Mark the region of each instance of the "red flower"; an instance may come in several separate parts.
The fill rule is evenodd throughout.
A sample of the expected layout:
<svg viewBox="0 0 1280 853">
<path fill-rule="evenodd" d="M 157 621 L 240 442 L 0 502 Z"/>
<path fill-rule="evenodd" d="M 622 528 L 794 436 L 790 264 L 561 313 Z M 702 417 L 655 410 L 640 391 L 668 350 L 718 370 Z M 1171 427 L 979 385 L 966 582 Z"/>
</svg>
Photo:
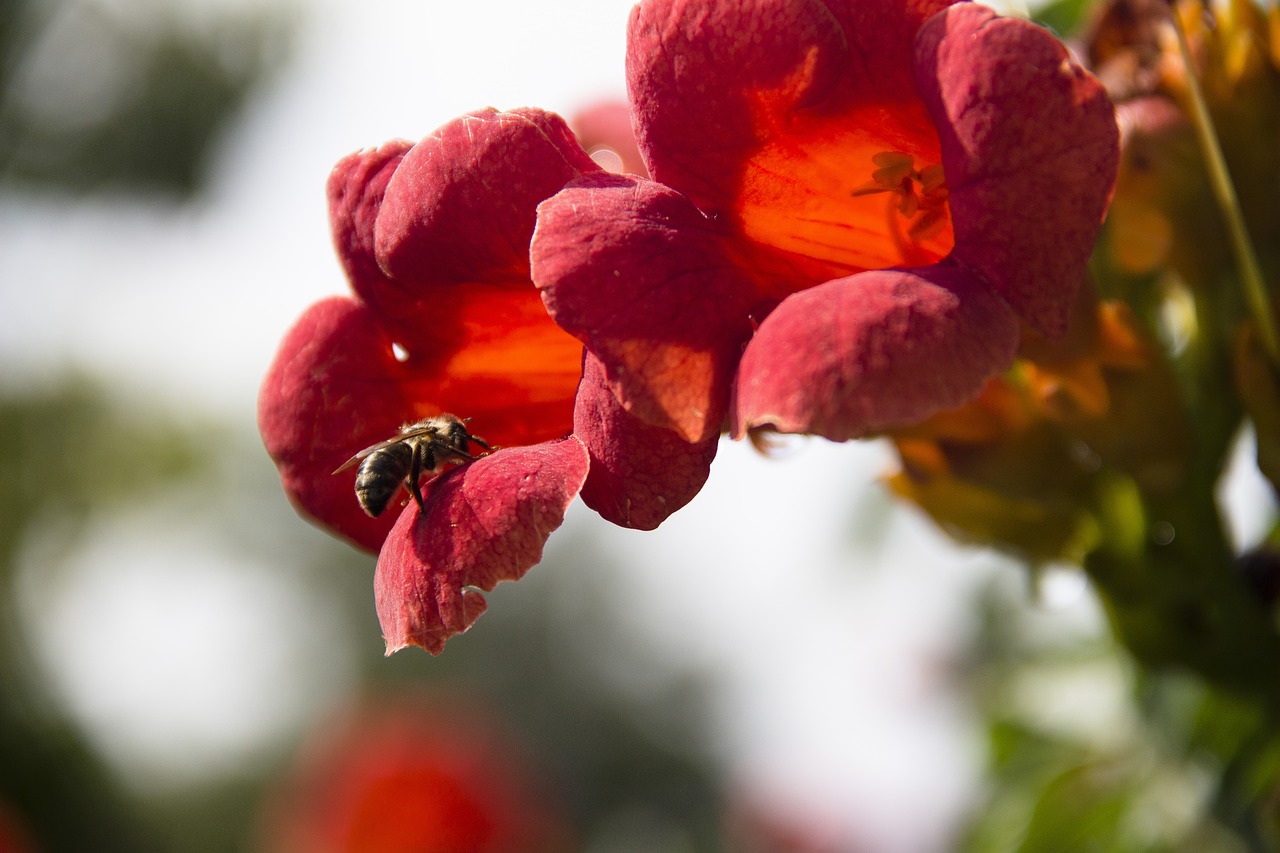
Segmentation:
<svg viewBox="0 0 1280 853">
<path fill-rule="evenodd" d="M 312 734 L 287 778 L 268 805 L 263 833 L 265 850 L 276 853 L 520 853 L 560 851 L 571 847 L 566 819 L 549 808 L 545 785 L 537 786 L 518 750 L 496 727 L 482 722 L 483 715 L 450 713 L 402 702 L 390 708 L 366 708 L 322 727 Z"/>
<path fill-rule="evenodd" d="M 530 279 L 528 251 L 538 204 L 579 176 L 600 171 L 557 116 L 535 110 L 483 111 L 456 119 L 419 143 L 395 142 L 341 160 L 329 180 L 330 211 L 337 248 L 355 296 L 330 298 L 310 308 L 287 336 L 263 384 L 259 401 L 259 427 L 288 494 L 299 510 L 359 546 L 380 552 L 375 583 L 378 611 L 389 652 L 413 643 L 438 654 L 447 638 L 468 628 L 486 607 L 481 591 L 518 578 L 539 561 L 544 543 L 580 490 L 587 503 L 612 522 L 639 528 L 653 528 L 700 490 L 715 452 L 714 440 L 693 444 L 625 413 L 599 379 L 599 371 L 579 343 L 551 322 Z M 444 460 L 445 471 L 422 487 L 423 503 L 369 517 L 353 492 L 354 471 L 334 472 L 357 451 L 396 436 L 400 426 L 448 412 L 467 419 L 467 429 L 496 449 L 481 459 L 454 467 Z"/>
<path fill-rule="evenodd" d="M 554 319 L 602 361 L 608 385 L 630 412 L 696 441 L 719 433 L 728 416 L 737 434 L 759 427 L 845 439 L 913 422 L 974 397 L 988 377 L 1010 366 L 1023 323 L 1052 335 L 1063 331 L 1115 177 L 1118 138 L 1112 108 L 1098 82 L 1071 63 L 1061 43 L 1032 23 L 999 17 L 981 6 L 937 0 L 644 0 L 631 14 L 627 68 L 639 142 L 654 180 L 586 173 L 541 206 L 532 250 L 533 276 Z"/>
</svg>

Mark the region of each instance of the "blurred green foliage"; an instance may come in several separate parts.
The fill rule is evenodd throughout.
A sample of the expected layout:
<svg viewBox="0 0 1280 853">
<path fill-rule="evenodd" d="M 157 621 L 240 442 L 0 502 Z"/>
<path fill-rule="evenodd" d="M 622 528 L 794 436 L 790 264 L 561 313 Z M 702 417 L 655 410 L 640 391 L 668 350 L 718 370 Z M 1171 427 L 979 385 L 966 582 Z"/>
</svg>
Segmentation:
<svg viewBox="0 0 1280 853">
<path fill-rule="evenodd" d="M 1052 1 L 1036 7 L 1031 14 L 1032 20 L 1050 29 L 1062 38 L 1074 36 L 1085 26 L 1094 4 L 1091 0 L 1052 0 Z"/>
<path fill-rule="evenodd" d="M 291 32 L 283 19 L 262 14 L 220 17 L 206 29 L 135 6 L 73 0 L 0 0 L 0 186 L 29 193 L 106 191 L 188 198 L 202 187 L 211 152 L 227 122 L 286 54 Z M 26 537 L 53 524 L 70 548 L 93 517 L 127 502 L 153 500 L 174 484 L 209 478 L 211 455 L 228 443 L 226 432 L 207 423 L 186 425 L 112 398 L 111 391 L 84 380 L 66 380 L 49 387 L 7 392 L 0 400 L 0 685 L 0 796 L 28 827 L 40 851 L 143 851 L 168 849 L 154 815 L 105 768 L 39 671 L 18 623 L 14 591 L 16 565 Z M 206 837 L 226 839 L 226 829 Z M 226 814 L 211 810 L 221 824 Z"/>
<path fill-rule="evenodd" d="M 1143 673 L 1116 642 L 1100 633 L 1075 631 L 1053 612 L 1030 608 L 1003 584 L 988 587 L 981 601 L 984 617 L 966 674 L 980 718 L 987 721 L 989 756 L 988 788 L 960 848 L 969 853 L 1076 853 L 1259 853 L 1277 849 L 1276 805 L 1280 787 L 1280 738 L 1257 705 L 1217 690 L 1188 675 Z"/>
<path fill-rule="evenodd" d="M 0 682 L 6 686 L 0 694 L 0 794 L 28 824 L 41 850 L 147 851 L 161 849 L 138 817 L 138 807 L 101 765 L 80 732 L 52 698 L 28 648 L 15 607 L 15 573 L 24 538 L 41 524 L 54 523 L 73 541 L 93 512 L 122 501 L 137 500 L 176 479 L 195 476 L 202 464 L 201 441 L 165 423 L 128 417 L 85 381 L 69 381 L 65 386 L 0 397 Z"/>
<path fill-rule="evenodd" d="M 158 4 L 130 7 L 89 0 L 5 0 L 0 5 L 0 180 L 15 187 L 81 192 L 158 193 L 184 198 L 196 194 L 205 180 L 211 152 L 228 120 L 243 107 L 247 98 L 285 59 L 290 41 L 290 25 L 278 12 L 224 14 L 196 25 Z"/>
</svg>

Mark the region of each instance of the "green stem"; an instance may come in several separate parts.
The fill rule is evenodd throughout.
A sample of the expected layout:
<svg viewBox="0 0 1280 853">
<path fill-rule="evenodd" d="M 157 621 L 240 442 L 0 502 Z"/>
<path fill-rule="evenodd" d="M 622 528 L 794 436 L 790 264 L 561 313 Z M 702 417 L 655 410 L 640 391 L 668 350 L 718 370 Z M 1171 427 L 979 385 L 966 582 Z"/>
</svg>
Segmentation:
<svg viewBox="0 0 1280 853">
<path fill-rule="evenodd" d="M 1226 224 L 1236 258 L 1246 299 L 1259 326 L 1263 344 L 1273 365 L 1280 370 L 1280 337 L 1277 333 L 1264 278 L 1246 226 L 1239 202 L 1199 79 L 1195 71 L 1188 41 L 1177 9 L 1171 6 L 1170 14 L 1185 68 L 1193 123 L 1209 172 L 1210 182 Z"/>
</svg>

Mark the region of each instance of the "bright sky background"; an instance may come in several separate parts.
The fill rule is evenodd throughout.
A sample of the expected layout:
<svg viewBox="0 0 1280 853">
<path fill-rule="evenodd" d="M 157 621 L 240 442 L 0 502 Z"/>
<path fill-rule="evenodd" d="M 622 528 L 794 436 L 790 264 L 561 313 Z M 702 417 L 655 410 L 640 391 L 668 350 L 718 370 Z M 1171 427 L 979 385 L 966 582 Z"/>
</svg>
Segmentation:
<svg viewBox="0 0 1280 853">
<path fill-rule="evenodd" d="M 0 381 L 19 384 L 74 367 L 129 381 L 141 396 L 159 392 L 176 404 L 231 414 L 250 433 L 258 383 L 284 331 L 312 301 L 345 288 L 329 239 L 323 191 L 329 169 L 345 153 L 399 136 L 417 139 L 459 113 L 481 107 L 540 106 L 567 113 L 603 96 L 622 96 L 625 23 L 632 0 L 456 3 L 391 0 L 307 2 L 296 59 L 259 96 L 221 150 L 213 196 L 198 210 L 0 200 Z M 969 793 L 982 755 L 943 684 L 948 653 L 968 628 L 964 590 L 989 573 L 990 555 L 955 550 L 913 512 L 888 510 L 873 480 L 891 464 L 880 446 L 810 441 L 773 461 L 726 441 L 704 494 L 654 534 L 610 530 L 605 541 L 620 557 L 612 582 L 630 604 L 637 646 L 625 658 L 700 662 L 722 674 L 716 706 L 724 721 L 715 747 L 735 784 L 798 804 L 853 827 L 878 850 L 917 853 L 938 848 L 942 833 Z M 154 541 L 155 517 L 111 519 L 94 538 L 95 548 L 71 561 L 82 582 L 60 592 L 37 626 L 42 652 L 121 768 L 148 778 L 182 773 L 171 756 L 235 763 L 274 733 L 300 721 L 301 708 L 272 706 L 261 695 L 297 676 L 304 651 L 326 642 L 311 631 L 283 637 L 274 629 L 286 599 L 198 528 L 169 519 L 174 541 Z M 101 621 L 92 648 L 68 640 L 88 613 Z M 285 692 L 298 703 L 323 701 L 327 687 L 307 682 Z M 577 505 L 566 526 L 604 524 Z M 204 684 L 176 685 L 196 660 Z M 877 531 L 873 545 L 849 544 L 857 530 Z M 350 665 L 336 659 L 328 673 L 339 686 Z M 641 669 L 619 669 L 620 680 L 643 682 Z M 165 555 L 191 555 L 179 572 Z M 155 642 L 156 635 L 182 639 L 181 647 Z M 311 620 L 323 619 L 323 603 L 312 603 Z M 548 554 L 566 545 L 554 536 Z"/>
</svg>

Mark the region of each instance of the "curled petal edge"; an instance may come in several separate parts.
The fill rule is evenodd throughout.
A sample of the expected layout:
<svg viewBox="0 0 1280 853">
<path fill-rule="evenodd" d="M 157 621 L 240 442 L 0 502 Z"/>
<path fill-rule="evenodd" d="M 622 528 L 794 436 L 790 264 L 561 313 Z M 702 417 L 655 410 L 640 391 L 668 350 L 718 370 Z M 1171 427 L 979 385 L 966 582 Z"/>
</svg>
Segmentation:
<svg viewBox="0 0 1280 853">
<path fill-rule="evenodd" d="M 752 283 L 725 257 L 720 232 L 684 196 L 660 184 L 630 176 L 592 175 L 578 179 L 538 207 L 538 222 L 531 247 L 533 279 L 553 320 L 601 360 L 612 392 L 631 414 L 654 426 L 674 430 L 689 442 L 702 443 L 719 434 L 727 412 L 732 375 L 742 346 L 751 333 L 749 316 L 758 296 Z"/>
<path fill-rule="evenodd" d="M 481 591 L 490 591 L 502 580 L 518 580 L 541 559 L 546 540 L 563 521 L 566 510 L 582 488 L 590 467 L 588 451 L 579 439 L 572 437 L 527 447 L 504 449 L 435 478 L 424 487 L 424 512 L 411 502 L 402 512 L 381 550 L 375 574 L 375 601 L 388 655 L 413 644 L 439 655 L 449 637 L 465 632 L 488 607 Z"/>
<path fill-rule="evenodd" d="M 356 452 L 395 433 L 407 408 L 401 384 L 402 367 L 395 360 L 392 345 L 373 309 L 348 297 L 331 297 L 310 307 L 287 333 L 263 381 L 258 398 L 258 424 L 264 445 L 278 468 L 284 490 L 299 512 L 363 549 L 377 553 L 392 526 L 390 517 L 369 518 L 360 508 L 353 491 L 354 470 L 335 476 L 333 472 Z"/>
<path fill-rule="evenodd" d="M 1070 59 L 1064 45 L 1042 28 L 1028 21 L 1003 17 L 976 3 L 960 3 L 933 16 L 922 27 L 916 41 L 915 66 L 917 85 L 939 132 L 955 237 L 952 259 L 973 268 L 1005 298 L 1022 319 L 1046 335 L 1057 338 L 1066 331 L 1074 300 L 1113 191 L 1119 161 L 1119 133 L 1114 110 L 1102 84 Z"/>
<path fill-rule="evenodd" d="M 787 298 L 764 322 L 744 352 L 736 385 L 734 433 L 737 438 L 754 429 L 820 435 L 837 442 L 913 424 L 936 412 L 958 406 L 975 396 L 989 377 L 1009 368 L 1018 346 L 1020 326 L 1010 307 L 980 279 L 961 267 L 942 264 L 921 268 L 872 271 L 830 281 Z"/>
<path fill-rule="evenodd" d="M 695 497 L 706 481 L 718 447 L 718 435 L 692 444 L 673 431 L 645 423 L 625 410 L 608 387 L 603 366 L 589 353 L 584 362 L 583 376 L 575 405 L 574 434 L 585 443 L 591 458 L 591 470 L 581 493 L 584 503 L 608 521 L 630 529 L 652 530 Z"/>
</svg>

